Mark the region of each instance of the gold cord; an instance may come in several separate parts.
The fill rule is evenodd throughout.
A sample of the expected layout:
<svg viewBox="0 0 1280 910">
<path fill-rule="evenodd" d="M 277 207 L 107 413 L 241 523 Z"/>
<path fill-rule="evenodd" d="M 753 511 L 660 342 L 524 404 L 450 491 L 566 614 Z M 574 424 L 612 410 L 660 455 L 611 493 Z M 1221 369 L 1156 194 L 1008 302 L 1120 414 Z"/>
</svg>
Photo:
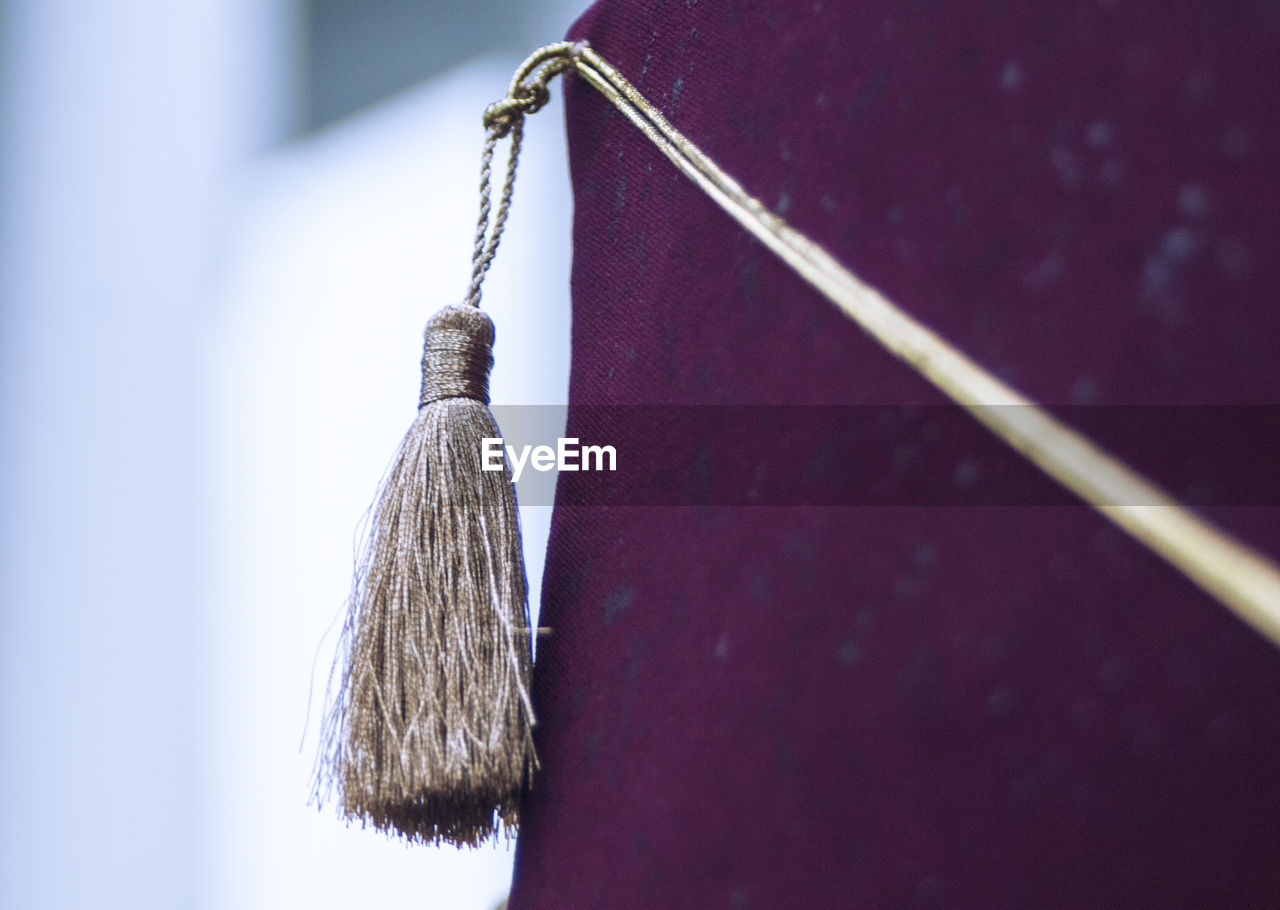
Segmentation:
<svg viewBox="0 0 1280 910">
<path fill-rule="evenodd" d="M 480 303 L 482 282 L 495 256 L 508 216 L 513 193 L 517 164 L 522 142 L 523 116 L 518 114 L 501 128 L 489 127 L 483 151 L 480 184 L 480 210 L 474 244 L 470 285 L 464 303 L 478 307 Z M 506 174 L 492 232 L 486 242 L 491 208 L 490 197 L 491 167 L 497 141 L 505 135 L 510 135 L 511 143 Z"/>
<path fill-rule="evenodd" d="M 528 58 L 516 72 L 509 87 L 507 96 L 486 109 L 483 119 L 486 135 L 482 159 L 480 187 L 480 210 L 474 244 L 470 284 L 464 302 L 479 307 L 482 282 L 494 259 L 509 214 L 522 140 L 524 117 L 541 109 L 550 99 L 548 81 L 573 66 L 573 59 L 565 53 L 575 45 L 564 42 L 540 49 Z M 492 161 L 498 140 L 510 136 L 511 142 L 505 179 L 491 234 L 489 226 Z"/>
<path fill-rule="evenodd" d="M 1155 552 L 1270 641 L 1280 647 L 1280 567 L 1264 555 L 1202 519 L 1163 490 L 991 374 L 841 265 L 833 256 L 756 200 L 674 127 L 621 74 L 583 42 L 560 42 L 537 50 L 516 73 L 506 99 L 486 112 L 485 125 L 492 130 L 491 119 L 519 118 L 544 104 L 547 80 L 570 67 L 611 102 L 684 173 L 729 214 L 885 348 L 902 360 L 1014 449 L 1145 546 Z"/>
</svg>

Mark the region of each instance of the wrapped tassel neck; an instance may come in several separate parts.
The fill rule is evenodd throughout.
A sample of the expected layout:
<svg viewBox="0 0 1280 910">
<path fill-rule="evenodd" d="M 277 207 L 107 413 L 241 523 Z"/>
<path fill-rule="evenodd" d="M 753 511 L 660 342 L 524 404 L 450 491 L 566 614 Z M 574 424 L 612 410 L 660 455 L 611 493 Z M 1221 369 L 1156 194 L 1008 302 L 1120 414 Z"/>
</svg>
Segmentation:
<svg viewBox="0 0 1280 910">
<path fill-rule="evenodd" d="M 489 376 L 493 363 L 492 347 L 494 339 L 494 326 L 487 314 L 475 307 L 464 303 L 443 308 L 431 318 L 426 329 L 422 368 L 422 382 L 419 403 L 419 409 L 438 400 L 458 397 L 473 399 L 489 405 Z"/>
</svg>

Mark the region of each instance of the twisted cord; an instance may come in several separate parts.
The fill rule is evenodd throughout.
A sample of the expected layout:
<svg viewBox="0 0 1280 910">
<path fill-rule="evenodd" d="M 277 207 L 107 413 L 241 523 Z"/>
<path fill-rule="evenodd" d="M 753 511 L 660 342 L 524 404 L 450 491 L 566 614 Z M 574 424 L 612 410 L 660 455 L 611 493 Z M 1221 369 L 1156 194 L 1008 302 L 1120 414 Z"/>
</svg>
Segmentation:
<svg viewBox="0 0 1280 910">
<path fill-rule="evenodd" d="M 523 114 L 507 124 L 505 134 L 498 126 L 490 126 L 487 133 L 482 158 L 480 185 L 480 209 L 474 241 L 470 284 L 464 303 L 478 307 L 480 303 L 482 282 L 494 259 L 509 215 L 523 133 Z M 511 143 L 505 177 L 491 233 L 488 229 L 491 210 L 491 186 L 492 164 L 497 142 L 504 135 L 510 135 Z"/>
<path fill-rule="evenodd" d="M 574 66 L 579 46 L 566 42 L 543 49 L 528 58 L 515 74 L 506 97 L 486 109 L 483 120 L 486 131 L 480 179 L 480 209 L 474 243 L 470 284 L 464 303 L 478 307 L 481 299 L 481 286 L 496 254 L 509 214 L 523 134 L 524 117 L 543 108 L 550 98 L 549 81 Z M 496 213 L 490 231 L 492 163 L 498 141 L 509 136 L 511 141 L 506 173 Z"/>
</svg>

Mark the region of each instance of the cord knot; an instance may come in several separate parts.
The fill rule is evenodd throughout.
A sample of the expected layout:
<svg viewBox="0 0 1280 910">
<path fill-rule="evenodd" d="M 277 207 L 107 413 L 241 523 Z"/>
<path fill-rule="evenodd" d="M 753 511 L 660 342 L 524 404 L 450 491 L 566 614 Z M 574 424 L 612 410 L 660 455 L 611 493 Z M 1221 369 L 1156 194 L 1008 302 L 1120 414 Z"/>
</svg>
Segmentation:
<svg viewBox="0 0 1280 910">
<path fill-rule="evenodd" d="M 535 113 L 550 101 L 550 92 L 545 84 L 535 81 L 520 84 L 505 98 L 488 106 L 483 116 L 483 123 L 486 129 L 492 132 L 500 139 L 509 134 L 517 121 L 526 115 Z"/>
<path fill-rule="evenodd" d="M 492 348 L 494 337 L 493 323 L 485 313 L 474 306 L 459 304 L 445 307 L 430 318 L 427 326 L 422 363 L 422 380 L 419 408 L 439 400 L 458 397 L 472 398 L 487 405 L 489 401 L 489 375 L 493 363 Z"/>
</svg>

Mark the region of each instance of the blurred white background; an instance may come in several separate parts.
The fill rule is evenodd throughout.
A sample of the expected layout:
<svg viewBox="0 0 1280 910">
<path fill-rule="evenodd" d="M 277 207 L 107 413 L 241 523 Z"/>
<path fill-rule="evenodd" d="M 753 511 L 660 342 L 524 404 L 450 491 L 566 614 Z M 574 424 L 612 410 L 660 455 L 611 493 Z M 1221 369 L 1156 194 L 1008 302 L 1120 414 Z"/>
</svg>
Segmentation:
<svg viewBox="0 0 1280 910">
<path fill-rule="evenodd" d="M 0 906 L 7 908 L 253 908 L 409 905 L 431 908 L 491 908 L 507 890 L 511 858 L 505 846 L 466 851 L 411 848 L 307 806 L 323 686 L 353 562 L 356 529 L 415 407 L 422 327 L 429 313 L 465 291 L 485 104 L 500 97 L 517 62 L 536 45 L 560 38 L 583 4 L 305 0 L 0 0 L 0 705 Z M 495 404 L 561 403 L 568 372 L 569 189 L 559 100 L 529 121 L 513 217 L 484 295 L 498 328 Z M 525 508 L 526 552 L 536 605 L 549 508 Z"/>
</svg>

